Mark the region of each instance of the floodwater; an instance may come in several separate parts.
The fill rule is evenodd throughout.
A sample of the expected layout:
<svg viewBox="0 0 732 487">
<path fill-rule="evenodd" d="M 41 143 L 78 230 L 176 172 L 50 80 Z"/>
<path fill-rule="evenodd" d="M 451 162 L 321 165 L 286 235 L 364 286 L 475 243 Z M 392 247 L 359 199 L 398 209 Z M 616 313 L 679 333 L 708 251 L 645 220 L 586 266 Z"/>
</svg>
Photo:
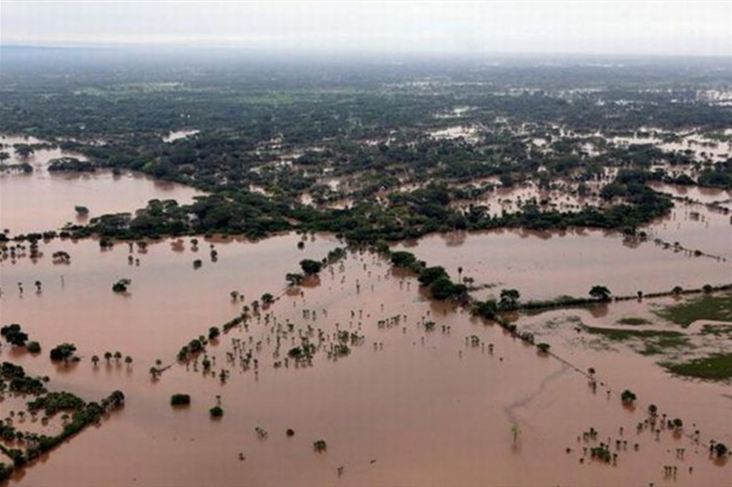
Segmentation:
<svg viewBox="0 0 732 487">
<path fill-rule="evenodd" d="M 301 258 L 325 254 L 336 242 L 320 236 L 297 251 L 297 236 L 287 235 L 257 243 L 217 244 L 220 261 L 192 269 L 190 245 L 156 244 L 141 256 L 141 266 L 127 268 L 125 245 L 103 253 L 87 242 L 67 245 L 73 262 L 61 272 L 44 258 L 33 264 L 26 260 L 3 264 L 3 320 L 18 321 L 47 348 L 59 340 L 73 340 L 79 347 L 82 362 L 68 369 L 52 367 L 44 355 L 18 361 L 31 371 L 50 374 L 53 384 L 94 399 L 120 387 L 127 395 L 126 407 L 95 428 L 88 429 L 15 478 L 19 485 L 335 485 L 489 485 L 619 485 L 663 483 L 663 465 L 678 465 L 677 485 L 724 485 L 730 469 L 709 460 L 705 445 L 710 437 L 730 443 L 730 427 L 722 423 L 716 387 L 693 389 L 700 396 L 680 411 L 672 401 L 677 388 L 653 382 L 653 401 L 667 412 L 702 430 L 702 445 L 664 430 L 659 436 L 634 429 L 645 417 L 649 375 L 630 367 L 650 367 L 644 363 L 615 361 L 609 397 L 602 387 L 593 393 L 584 374 L 515 340 L 498 327 L 470 318 L 466 312 L 425 301 L 414 279 L 394 274 L 380 257 L 354 254 L 321 273 L 319 285 L 288 293 L 245 328 L 235 328 L 208 349 L 216 372 L 225 367 L 231 373 L 225 382 L 203 373 L 202 365 L 174 365 L 153 383 L 147 372 L 155 357 L 172 364 L 177 343 L 207 331 L 207 327 L 235 315 L 240 304 L 231 303 L 227 291 L 239 288 L 249 300 L 276 287 Z M 280 365 L 287 349 L 299 343 L 298 335 L 311 335 L 314 344 L 321 329 L 324 342 L 310 366 Z M 626 440 L 630 446 L 610 449 L 618 454 L 617 467 L 592 460 L 582 450 L 608 438 Z M 350 355 L 333 360 L 326 355 L 338 328 L 361 336 L 361 344 L 351 344 Z M 133 366 L 101 364 L 96 370 L 87 358 L 108 348 L 133 355 Z M 44 292 L 19 297 L 14 282 L 43 277 Z M 625 387 L 642 392 L 635 411 L 622 407 L 617 392 Z M 114 295 L 109 286 L 122 274 L 133 278 L 129 296 Z M 174 411 L 168 404 L 171 393 L 191 393 L 191 407 Z M 212 421 L 207 414 L 219 395 L 225 415 Z M 599 432 L 598 440 L 582 440 L 582 433 L 593 427 Z M 312 443 L 325 440 L 328 450 L 317 454 Z M 83 310 L 68 310 L 70 303 L 89 303 Z M 684 459 L 675 458 L 674 448 L 686 448 Z M 243 361 L 250 351 L 259 366 Z M 59 271 L 66 275 L 64 288 L 57 280 Z M 209 248 L 201 242 L 198 254 L 206 254 Z M 670 381 L 666 375 L 656 375 L 654 381 Z M 607 370 L 601 367 L 597 376 L 604 380 Z M 428 321 L 436 322 L 432 332 L 425 328 Z M 475 334 L 475 346 L 466 341 Z"/>
<path fill-rule="evenodd" d="M 146 206 L 150 199 L 175 199 L 180 205 L 192 202 L 194 197 L 203 193 L 193 188 L 181 184 L 158 181 L 146 175 L 127 171 L 117 175 L 107 170 L 79 173 L 50 173 L 45 169 L 50 160 L 62 157 L 84 158 L 79 155 L 56 149 L 40 149 L 23 161 L 10 150 L 11 158 L 7 163 L 12 164 L 27 162 L 35 168 L 32 174 L 0 173 L 0 230 L 8 229 L 11 235 L 33 232 L 58 229 L 69 223 L 85 223 L 90 218 L 108 213 L 131 212 Z M 0 140 L 3 144 L 24 143 L 38 143 L 37 139 L 26 139 L 6 136 Z M 84 219 L 75 212 L 75 206 L 86 206 L 90 211 Z"/>
<path fill-rule="evenodd" d="M 591 287 L 597 284 L 607 286 L 615 295 L 633 295 L 639 290 L 645 293 L 670 290 L 678 284 L 686 288 L 700 287 L 706 284 L 723 284 L 731 282 L 732 262 L 722 262 L 706 257 L 690 257 L 685 253 L 664 249 L 652 242 L 627 242 L 619 234 L 592 230 L 575 230 L 563 232 L 536 232 L 521 230 L 497 230 L 488 232 L 470 233 L 461 232 L 431 235 L 411 244 L 401 244 L 396 247 L 410 251 L 429 265 L 442 265 L 455 280 L 459 278 L 458 268 L 463 267 L 462 277 L 473 277 L 475 286 L 490 287 L 473 293 L 479 298 L 498 293 L 502 287 L 519 289 L 523 299 L 552 299 L 563 295 L 586 296 Z M 731 234 L 727 228 L 726 239 Z"/>
<path fill-rule="evenodd" d="M 700 198 L 692 198 L 704 203 L 676 201 L 670 215 L 653 222 L 646 229 L 653 238 L 659 238 L 671 244 L 678 242 L 684 247 L 693 251 L 697 250 L 726 260 L 728 264 L 732 262 L 732 214 L 729 209 L 729 204 L 723 198 L 725 193 L 720 192 L 716 194 L 723 199 L 714 201 L 719 207 L 704 206 L 714 202 Z M 712 198 L 711 194 L 707 193 L 707 198 Z"/>
<path fill-rule="evenodd" d="M 119 388 L 126 394 L 126 406 L 95 427 L 90 427 L 15 476 L 10 484 L 34 486 L 163 485 L 610 485 L 726 485 L 731 461 L 721 466 L 708 458 L 706 444 L 711 438 L 732 444 L 728 385 L 683 381 L 667 374 L 651 359 L 626 350 L 595 350 L 575 341 L 570 327 L 540 336 L 568 363 L 538 353 L 497 327 L 471 317 L 464 309 L 428 302 L 413 277 L 397 274 L 378 256 L 354 253 L 320 273 L 319 280 L 285 291 L 285 273 L 298 271 L 301 258 L 320 259 L 340 243 L 328 235 L 307 236 L 303 250 L 297 247 L 303 237 L 290 232 L 261 241 L 191 238 L 149 242 L 146 248 L 121 242 L 103 251 L 95 240 L 40 242 L 40 259 L 21 258 L 0 260 L 0 324 L 17 322 L 44 350 L 36 357 L 2 346 L 0 360 L 12 359 L 31 373 L 50 376 L 52 389 L 67 390 L 94 401 Z M 630 244 L 617 235 L 594 231 L 554 233 L 503 231 L 429 236 L 407 248 L 432 265 L 444 265 L 456 278 L 458 266 L 479 285 L 496 285 L 476 292 L 479 298 L 505 287 L 519 288 L 524 300 L 586 294 L 592 285 L 603 284 L 619 295 L 729 282 L 731 263 L 664 249 L 652 242 Z M 163 191 L 151 180 L 133 175 L 52 176 L 42 170 L 51 155 L 39 150 L 32 163 L 40 169 L 32 175 L 0 175 L 1 204 L 0 222 L 14 233 L 55 227 L 74 217 L 73 205 L 87 205 L 93 213 L 134 210 Z M 187 365 L 175 361 L 180 346 L 233 318 L 267 291 L 280 299 L 208 346 L 213 372 L 204 374 L 202 357 Z M 607 310 L 564 310 L 518 319 L 519 327 L 538 331 L 544 321 L 576 315 L 594 326 L 610 326 L 622 315 L 648 312 L 633 302 L 610 305 Z M 651 401 L 701 434 L 700 444 L 683 435 L 635 430 Z M 654 224 L 652 236 L 700 235 L 723 243 L 730 230 L 720 223 L 699 229 L 695 216 L 681 231 L 672 224 L 686 219 L 676 212 L 669 222 Z M 47 351 L 63 341 L 76 344 L 81 362 L 67 366 L 53 365 Z M 305 336 L 318 345 L 310 367 L 285 357 Z M 583 450 L 609 438 L 617 466 L 593 460 Z M 133 357 L 132 365 L 103 361 L 95 368 L 89 359 L 108 351 Z M 337 330 L 352 333 L 347 356 L 331 356 Z M 640 396 L 635 410 L 622 407 L 618 395 L 626 387 Z M 174 410 L 168 403 L 173 393 L 190 393 L 192 406 Z M 22 405 L 18 397 L 0 400 L 1 417 Z M 594 366 L 602 385 L 594 392 L 582 371 Z M 182 202 L 195 195 L 193 189 L 175 186 L 170 197 Z M 127 294 L 114 294 L 111 286 L 122 277 L 132 280 Z M 59 250 L 71 254 L 69 265 L 55 265 L 51 256 Z M 154 382 L 148 371 L 159 358 L 166 371 Z M 221 420 L 211 420 L 207 411 L 219 401 L 225 412 Z M 678 466 L 675 478 L 664 478 L 664 465 Z M 327 441 L 326 452 L 314 452 L 314 441 Z M 598 439 L 581 439 L 591 427 L 599 432 Z M 22 429 L 35 430 L 40 425 L 20 423 Z M 232 300 L 231 291 L 240 292 L 245 298 Z M 34 281 L 42 281 L 42 292 L 35 292 Z M 684 458 L 677 458 L 676 448 L 685 448 Z M 225 368 L 229 376 L 223 381 L 217 376 Z M 20 216 L 34 207 L 39 214 Z"/>
<path fill-rule="evenodd" d="M 578 212 L 589 207 L 599 207 L 608 204 L 596 196 L 583 197 L 578 195 L 576 186 L 566 182 L 556 188 L 548 189 L 541 188 L 534 182 L 528 181 L 509 187 L 498 186 L 492 191 L 488 191 L 476 199 L 457 201 L 452 206 L 465 209 L 473 205 L 481 205 L 486 207 L 486 212 L 494 218 L 521 211 L 524 205 L 530 204 L 539 205 L 543 211 Z M 480 188 L 478 184 L 473 183 L 463 186 L 463 188 Z"/>
<path fill-rule="evenodd" d="M 184 139 L 190 136 L 198 134 L 201 131 L 194 129 L 190 129 L 186 130 L 172 131 L 167 135 L 163 137 L 163 141 L 167 143 L 173 142 L 177 140 Z"/>
<path fill-rule="evenodd" d="M 732 152 L 732 143 L 710 139 L 701 134 L 693 132 L 685 133 L 662 133 L 655 130 L 635 132 L 632 136 L 615 136 L 608 139 L 617 145 L 626 146 L 634 144 L 652 144 L 665 151 L 672 152 L 688 152 L 698 161 L 704 161 L 706 160 L 714 162 L 725 160 L 729 157 Z M 668 141 L 663 138 L 670 136 L 679 140 L 676 141 Z"/>
<path fill-rule="evenodd" d="M 475 126 L 468 126 L 459 125 L 438 129 L 432 130 L 428 132 L 428 135 L 433 138 L 439 140 L 448 140 L 462 138 L 471 143 L 476 142 L 479 138 L 479 128 Z"/>
</svg>

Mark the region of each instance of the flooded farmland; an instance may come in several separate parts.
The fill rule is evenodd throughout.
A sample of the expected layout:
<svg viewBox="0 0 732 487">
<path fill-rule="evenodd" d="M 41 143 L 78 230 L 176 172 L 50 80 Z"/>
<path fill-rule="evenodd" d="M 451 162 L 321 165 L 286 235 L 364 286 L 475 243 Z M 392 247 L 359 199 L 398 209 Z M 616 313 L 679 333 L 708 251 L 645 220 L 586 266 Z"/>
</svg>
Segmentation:
<svg viewBox="0 0 732 487">
<path fill-rule="evenodd" d="M 320 259 L 340 243 L 329 235 L 300 236 L 292 233 L 257 241 L 196 237 L 134 243 L 121 242 L 103 249 L 95 239 L 41 242 L 40 255 L 32 259 L 24 250 L 2 260 L 0 280 L 3 323 L 21 323 L 29 336 L 47 346 L 73 340 L 80 362 L 62 366 L 4 347 L 0 353 L 34 373 L 49 376 L 54 387 L 94 399 L 117 389 L 126 391 L 126 405 L 99 428 L 91 428 L 13 477 L 12 484 L 55 485 L 59 476 L 74 475 L 76 485 L 230 484 L 242 481 L 259 485 L 308 484 L 470 484 L 511 482 L 610 485 L 637 481 L 662 482 L 662 466 L 676 465 L 676 484 L 721 483 L 726 470 L 709 457 L 705 441 L 732 441 L 727 419 L 709 413 L 730 407 L 725 385 L 695 383 L 672 377 L 652 359 L 625 349 L 590 346 L 577 341 L 572 325 L 579 319 L 593 326 L 612 326 L 622 314 L 649 315 L 647 304 L 610 304 L 605 311 L 562 310 L 518 318 L 518 323 L 552 344 L 557 357 L 542 355 L 496 325 L 474 317 L 463 307 L 431 303 L 413 276 L 394 271 L 383 258 L 368 252 L 355 252 L 321 272 L 318 281 L 286 290 L 284 278 L 303 258 Z M 665 290 L 680 282 L 689 287 L 729 281 L 731 263 L 667 250 L 651 241 L 630 243 L 617 234 L 589 231 L 542 233 L 508 230 L 478 233 L 437 234 L 403 246 L 425 260 L 476 280 L 474 295 L 495 294 L 500 288 L 516 287 L 526 299 L 550 299 L 562 295 L 584 295 L 593 284 L 602 283 L 618 294 Z M 279 299 L 210 343 L 205 354 L 183 364 L 175 359 L 180 346 L 239 315 L 242 307 L 268 292 Z M 667 415 L 684 416 L 685 432 L 639 430 L 649 403 L 657 404 Z M 306 337 L 318 346 L 311 362 L 301 363 L 284 353 Z M 610 466 L 588 453 L 602 441 L 611 445 L 615 458 Z M 641 399 L 632 410 L 620 404 L 620 390 L 633 389 Z M 116 350 L 131 357 L 131 364 L 112 358 L 93 366 L 91 358 Z M 167 399 L 174 393 L 191 394 L 191 406 L 173 409 Z M 97 451 L 114 451 L 90 469 L 83 466 Z M 112 293 L 112 284 L 122 278 L 131 280 L 126 294 Z M 219 404 L 225 413 L 220 420 L 209 419 L 208 409 Z M 60 250 L 69 253 L 69 264 L 59 264 L 50 257 Z M 340 332 L 346 332 L 349 352 L 337 351 Z M 326 452 L 313 452 L 313 443 L 321 439 L 327 443 Z M 4 408 L 20 407 L 13 397 L 5 398 Z M 591 368 L 597 371 L 597 387 L 585 373 Z M 149 375 L 151 366 L 162 370 L 158 378 Z M 665 224 L 659 222 L 652 233 L 662 233 Z M 35 281 L 42 282 L 42 292 L 32 290 Z M 40 200 L 33 207 L 53 206 Z"/>
<path fill-rule="evenodd" d="M 462 275 L 474 279 L 474 285 L 485 290 L 478 291 L 483 294 L 505 288 L 517 288 L 526 299 L 546 300 L 563 296 L 585 296 L 593 285 L 602 284 L 618 295 L 634 295 L 637 291 L 650 292 L 668 291 L 681 282 L 690 287 L 728 283 L 732 270 L 732 261 L 721 262 L 713 258 L 689 256 L 688 253 L 665 249 L 651 241 L 627 241 L 618 233 L 597 231 L 536 232 L 516 230 L 500 230 L 480 233 L 458 233 L 429 236 L 413 244 L 398 246 L 413 251 L 418 258 L 445 266 L 452 275 L 457 275 L 462 267 Z M 729 228 L 722 229 L 726 238 L 729 234 Z M 676 236 L 675 232 L 670 231 L 668 236 Z"/>
<path fill-rule="evenodd" d="M 140 35 L 139 49 L 0 48 L 0 487 L 182 486 L 560 486 L 727 487 L 732 477 L 732 107 L 732 62 L 717 57 L 498 56 L 346 56 L 208 49 L 174 49 L 146 49 Z M 164 19 L 154 37 L 163 40 L 166 27 L 199 7 L 189 6 Z M 220 8 L 212 4 L 190 25 L 199 24 Z M 267 40 L 270 30 L 252 30 L 245 38 Z M 347 28 L 335 36 L 337 49 L 347 47 Z M 259 6 L 248 15 L 226 17 L 257 22 Z M 234 45 L 236 37 L 223 30 L 216 34 Z M 298 23 L 314 9 L 302 9 Z"/>
<path fill-rule="evenodd" d="M 15 479 L 34 485 L 51 485 L 59 475 L 74 473 L 76 484 L 126 485 L 131 482 L 146 484 L 254 483 L 262 485 L 342 483 L 347 485 L 408 484 L 536 482 L 606 485 L 663 480 L 662 464 L 679 465 L 678 485 L 723 481 L 726 471 L 709 459 L 705 443 L 665 430 L 658 435 L 635 427 L 647 417 L 646 405 L 653 402 L 670 415 L 682 415 L 688 427 L 725 442 L 731 438 L 727 422 L 708 413 L 727 404 L 723 386 L 700 386 L 664 375 L 652 364 L 629 358 L 622 366 L 601 354 L 571 352 L 558 344 L 557 354 L 580 368 L 595 367 L 603 386 L 593 391 L 586 376 L 566 364 L 521 343 L 498 327 L 474 318 L 459 308 L 435 305 L 421 295 L 415 279 L 394 273 L 384 260 L 371 254 L 354 254 L 321 273 L 319 285 L 286 294 L 257 317 L 223 335 L 206 352 L 215 365 L 206 372 L 200 357 L 187 365 L 174 365 L 154 381 L 146 371 L 157 357 L 166 365 L 174 361 L 175 345 L 236 314 L 227 291 L 238 288 L 251 297 L 276 288 L 282 276 L 300 257 L 326 252 L 335 242 L 319 237 L 299 252 L 294 236 L 284 236 L 255 244 L 219 243 L 220 261 L 192 270 L 190 250 L 176 252 L 164 243 L 151 246 L 138 268 L 127 268 L 124 244 L 102 253 L 90 243 L 69 246 L 73 264 L 64 269 L 65 287 L 53 282 L 57 271 L 46 263 L 19 262 L 3 273 L 3 317 L 24 323 L 30 335 L 48 344 L 67 338 L 72 332 L 83 362 L 66 368 L 49 367 L 37 358 L 19 357 L 19 363 L 74 392 L 94 397 L 123 386 L 130 399 L 103 427 L 90 429 Z M 304 335 L 319 345 L 311 364 L 287 361 L 281 349 L 296 345 Z M 107 349 L 129 351 L 135 357 L 132 366 L 114 363 L 92 366 L 87 357 Z M 592 459 L 586 449 L 608 439 L 618 453 L 617 467 Z M 41 295 L 15 296 L 14 281 L 43 277 L 45 285 Z M 130 296 L 115 296 L 106 285 L 123 273 L 132 277 Z M 192 394 L 191 406 L 179 411 L 170 408 L 167 398 L 178 391 Z M 339 356 L 332 352 L 338 330 L 351 334 L 349 353 Z M 618 392 L 625 387 L 639 392 L 640 402 L 631 410 L 621 405 Z M 62 303 L 83 297 L 96 304 L 83 312 L 62 310 Z M 97 451 L 114 451 L 93 468 L 81 468 Z M 680 407 L 677 400 L 680 389 L 693 390 L 697 399 Z M 225 412 L 221 420 L 210 420 L 206 411 L 219 401 Z M 312 444 L 321 438 L 328 443 L 325 453 L 314 452 Z M 201 462 L 216 468 L 202 470 L 194 465 Z M 229 371 L 225 381 L 217 376 L 220 369 Z M 594 429 L 600 439 L 583 434 Z M 683 460 L 674 450 L 685 448 Z M 161 279 L 180 284 L 163 286 Z M 34 299 L 33 311 L 25 303 Z"/>
<path fill-rule="evenodd" d="M 78 157 L 73 153 L 69 153 L 57 148 L 37 149 L 27 159 L 14 155 L 7 164 L 27 163 L 33 167 L 33 173 L 0 172 L 0 229 L 7 230 L 12 235 L 58 229 L 69 223 L 76 224 L 88 222 L 90 218 L 104 214 L 129 211 L 145 206 L 152 199 L 173 199 L 182 204 L 191 202 L 195 196 L 203 193 L 192 188 L 175 183 L 159 181 L 147 175 L 125 171 L 115 175 L 110 169 L 91 172 L 48 172 L 49 161 L 66 157 Z M 18 143 L 42 142 L 34 139 L 5 136 L 0 139 L 0 143 L 10 145 Z M 81 214 L 74 209 L 78 206 L 85 207 L 89 211 Z"/>
</svg>

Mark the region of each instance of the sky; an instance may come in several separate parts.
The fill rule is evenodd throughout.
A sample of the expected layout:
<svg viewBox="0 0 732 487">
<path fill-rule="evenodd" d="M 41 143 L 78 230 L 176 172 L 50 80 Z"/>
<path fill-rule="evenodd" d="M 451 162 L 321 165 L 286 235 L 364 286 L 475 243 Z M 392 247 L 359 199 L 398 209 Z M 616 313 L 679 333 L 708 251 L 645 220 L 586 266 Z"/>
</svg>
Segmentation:
<svg viewBox="0 0 732 487">
<path fill-rule="evenodd" d="M 453 2 L 288 1 L 251 2 L 225 1 L 134 1 L 0 0 L 0 45 L 80 46 L 174 45 L 204 47 L 235 47 L 251 49 L 301 50 L 376 53 L 542 54 L 673 55 L 732 56 L 732 2 L 650 1 L 643 2 L 599 1 Z"/>
</svg>

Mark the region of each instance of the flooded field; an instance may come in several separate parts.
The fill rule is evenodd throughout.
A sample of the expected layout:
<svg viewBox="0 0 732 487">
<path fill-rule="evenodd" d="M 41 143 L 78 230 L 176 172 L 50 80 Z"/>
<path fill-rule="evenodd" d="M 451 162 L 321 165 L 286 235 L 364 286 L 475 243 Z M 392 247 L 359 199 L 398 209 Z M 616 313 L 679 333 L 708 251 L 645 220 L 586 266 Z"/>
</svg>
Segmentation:
<svg viewBox="0 0 732 487">
<path fill-rule="evenodd" d="M 0 450 L 0 485 L 25 487 L 170 486 L 647 486 L 732 486 L 732 132 L 728 102 L 732 66 L 717 59 L 666 59 L 523 56 L 481 60 L 378 56 L 301 58 L 190 51 L 180 56 L 153 53 L 95 61 L 84 54 L 66 64 L 40 61 L 69 55 L 66 49 L 49 49 L 35 58 L 14 47 L 8 56 L 18 65 L 0 76 Z"/>
<path fill-rule="evenodd" d="M 472 317 L 466 308 L 430 301 L 414 276 L 393 270 L 383 258 L 371 253 L 351 253 L 299 287 L 285 288 L 285 274 L 296 271 L 302 258 L 319 260 L 340 244 L 332 235 L 300 236 L 291 232 L 261 241 L 191 238 L 117 244 L 103 250 L 95 239 L 41 242 L 39 258 L 31 259 L 26 248 L 0 262 L 2 324 L 17 323 L 44 348 L 39 356 L 2 346 L 0 357 L 51 379 L 51 390 L 66 390 L 91 401 L 123 389 L 127 404 L 96 428 L 89 428 L 11 478 L 18 485 L 225 485 L 239 483 L 262 485 L 484 484 L 489 483 L 603 485 L 630 483 L 721 484 L 727 469 L 708 454 L 709 439 L 732 443 L 727 417 L 714 413 L 730 409 L 727 385 L 678 379 L 659 365 L 662 357 L 645 355 L 626 343 L 603 342 L 590 333 L 593 328 L 614 327 L 628 315 L 664 329 L 674 329 L 653 310 L 674 301 L 628 302 L 513 317 L 516 324 L 552 346 L 552 355 L 542 354 L 494 324 Z M 730 193 L 659 185 L 654 188 L 680 198 L 670 216 L 648 226 L 648 241 L 630 241 L 615 233 L 580 231 L 541 233 L 514 230 L 430 235 L 415 243 L 398 245 L 433 265 L 443 265 L 454 276 L 472 278 L 473 296 L 482 299 L 510 286 L 519 290 L 524 300 L 586 295 L 592 285 L 603 284 L 619 295 L 728 283 L 730 279 L 729 215 L 709 204 L 726 205 Z M 7 173 L 0 176 L 2 203 L 0 223 L 12 233 L 57 228 L 68 221 L 79 222 L 74 206 L 88 206 L 90 215 L 141 208 L 151 198 L 191 201 L 197 191 L 130 173 L 48 173 L 49 160 L 73 156 L 55 149 L 39 149 L 25 161 L 34 166 L 32 174 Z M 493 215 L 518 211 L 529 201 L 563 212 L 603 204 L 595 197 L 579 198 L 563 187 L 545 191 L 530 183 L 489 191 L 481 200 Z M 184 363 L 175 359 L 181 346 L 259 305 L 265 292 L 276 300 L 208 344 L 205 352 Z M 66 341 L 75 344 L 80 361 L 58 366 L 47 359 L 47 350 Z M 671 417 L 684 417 L 683 432 L 656 425 L 645 410 L 651 402 Z M 14 425 L 26 431 L 50 434 L 62 427 L 57 416 L 48 423 L 22 417 Z M 23 410 L 23 398 L 8 394 L 0 403 L 4 412 Z M 191 406 L 171 408 L 170 396 L 177 393 L 191 394 Z M 640 397 L 633 407 L 621 404 L 620 393 L 627 387 Z M 704 251 L 705 256 L 662 246 L 653 238 Z M 695 354 L 717 350 L 698 333 Z M 302 361 L 290 352 L 313 344 L 312 357 Z M 114 282 L 130 279 L 126 293 L 111 292 Z M 341 181 L 335 178 L 323 181 L 331 191 L 341 190 Z M 209 409 L 218 405 L 225 411 L 221 419 L 211 419 Z M 52 255 L 67 251 L 70 263 L 59 263 Z M 115 452 L 89 464 L 99 451 Z"/>
<path fill-rule="evenodd" d="M 680 283 L 688 287 L 700 287 L 705 284 L 721 284 L 729 282 L 732 271 L 732 263 L 666 250 L 650 241 L 642 242 L 624 240 L 621 235 L 597 231 L 533 232 L 517 230 L 502 230 L 482 233 L 458 233 L 429 236 L 411 245 L 399 245 L 432 265 L 443 265 L 452 276 L 459 276 L 458 268 L 462 268 L 462 276 L 473 278 L 475 287 L 489 288 L 474 292 L 481 296 L 497 292 L 501 288 L 516 288 L 525 299 L 553 299 L 563 295 L 586 296 L 590 288 L 597 284 L 605 285 L 616 295 L 632 295 L 638 291 L 649 292 L 667 291 Z M 729 229 L 724 229 L 725 237 L 729 236 Z"/>
<path fill-rule="evenodd" d="M 58 478 L 74 478 L 74 485 L 181 484 L 323 485 L 488 483 L 617 485 L 621 483 L 663 483 L 665 465 L 677 465 L 676 484 L 723 483 L 727 470 L 708 458 L 706 443 L 710 437 L 729 442 L 731 432 L 722 417 L 709 413 L 725 406 L 721 385 L 694 388 L 697 399 L 678 409 L 678 389 L 697 387 L 656 371 L 656 365 L 631 359 L 612 365 L 600 356 L 568 355 L 580 368 L 596 366 L 598 378 L 613 391 L 589 387 L 588 378 L 568 365 L 521 343 L 498 327 L 473 318 L 459 308 L 436 305 L 422 297 L 414 278 L 394 273 L 386 262 L 372 254 L 355 254 L 321 272 L 319 284 L 283 294 L 278 301 L 208 346 L 209 372 L 201 355 L 188 365 L 175 364 L 154 381 L 147 371 L 157 357 L 166 365 L 173 363 L 176 345 L 237 314 L 238 304 L 230 303 L 229 290 L 240 289 L 250 299 L 274 289 L 301 258 L 325 253 L 335 242 L 320 236 L 298 251 L 292 234 L 262 242 L 218 244 L 219 261 L 193 270 L 191 250 L 175 251 L 167 244 L 152 245 L 138 267 L 126 267 L 126 245 L 102 253 L 89 242 L 67 246 L 73 263 L 63 270 L 65 287 L 57 281 L 60 270 L 43 261 L 3 263 L 4 319 L 22 322 L 30 335 L 47 345 L 73 337 L 83 361 L 69 368 L 50 366 L 44 357 L 16 357 L 20 363 L 33 372 L 49 374 L 56 385 L 91 398 L 124 387 L 127 405 L 99 428 L 91 428 L 14 479 L 24 485 L 58 485 Z M 700 441 L 664 429 L 657 434 L 635 428 L 647 418 L 646 407 L 652 401 L 668 415 L 682 416 L 689 431 L 700 429 Z M 133 365 L 102 362 L 95 368 L 87 358 L 108 348 L 134 354 Z M 317 345 L 311 361 L 300 362 L 284 353 L 306 339 Z M 44 279 L 43 293 L 18 297 L 14 282 L 38 278 Z M 617 466 L 590 457 L 589 448 L 609 440 Z M 121 275 L 131 276 L 130 296 L 114 295 L 109 287 Z M 175 410 L 168 404 L 171 393 L 191 393 L 192 406 Z M 618 396 L 623 387 L 640 393 L 635 408 L 623 407 Z M 82 312 L 67 309 L 63 303 L 86 301 L 95 304 Z M 225 413 L 220 420 L 211 420 L 207 410 L 219 402 Z M 101 451 L 114 452 L 89 465 L 87 459 Z M 317 440 L 327 442 L 324 452 L 313 451 Z M 344 343 L 336 331 L 348 332 Z M 347 352 L 334 346 L 347 343 Z"/>
<path fill-rule="evenodd" d="M 11 164 L 26 162 L 33 167 L 33 173 L 0 172 L 0 230 L 8 229 L 11 235 L 57 229 L 69 223 L 85 223 L 92 217 L 114 212 L 129 212 L 144 207 L 150 199 L 174 199 L 180 204 L 191 203 L 195 196 L 203 193 L 192 188 L 179 184 L 158 181 L 148 176 L 127 171 L 116 174 L 106 170 L 99 170 L 92 172 L 48 172 L 47 167 L 50 160 L 66 157 L 81 157 L 57 148 L 36 150 L 28 158 L 20 158 L 15 152 L 6 163 Z M 3 144 L 28 143 L 38 143 L 38 140 L 6 136 L 0 140 Z M 78 205 L 88 208 L 88 213 L 81 214 L 75 210 Z"/>
</svg>

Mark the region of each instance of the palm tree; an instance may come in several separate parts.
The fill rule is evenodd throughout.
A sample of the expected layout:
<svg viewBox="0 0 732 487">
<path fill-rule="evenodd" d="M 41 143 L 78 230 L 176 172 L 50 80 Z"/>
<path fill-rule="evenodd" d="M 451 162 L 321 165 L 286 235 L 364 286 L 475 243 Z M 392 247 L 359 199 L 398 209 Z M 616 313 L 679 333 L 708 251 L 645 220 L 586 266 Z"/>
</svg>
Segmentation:
<svg viewBox="0 0 732 487">
<path fill-rule="evenodd" d="M 97 355 L 93 355 L 91 359 L 92 362 L 95 367 L 97 366 L 100 359 Z"/>
<path fill-rule="evenodd" d="M 107 363 L 109 363 L 112 357 L 112 353 L 108 351 L 104 353 L 104 357 Z"/>
<path fill-rule="evenodd" d="M 120 359 L 121 361 L 122 356 L 121 352 L 117 351 L 115 352 L 114 353 L 114 357 L 116 362 L 119 363 Z"/>
</svg>

